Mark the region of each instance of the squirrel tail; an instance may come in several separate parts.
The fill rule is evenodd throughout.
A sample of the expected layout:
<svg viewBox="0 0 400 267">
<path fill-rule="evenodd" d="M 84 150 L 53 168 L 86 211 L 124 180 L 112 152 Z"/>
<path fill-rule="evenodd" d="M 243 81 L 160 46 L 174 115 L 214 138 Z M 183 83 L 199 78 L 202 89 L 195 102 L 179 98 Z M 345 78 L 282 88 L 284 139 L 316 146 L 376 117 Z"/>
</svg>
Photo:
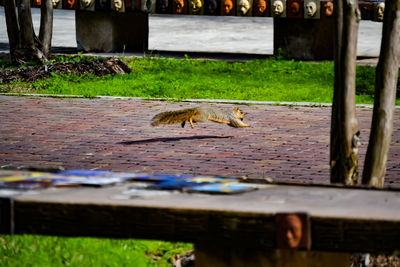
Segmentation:
<svg viewBox="0 0 400 267">
<path fill-rule="evenodd" d="M 182 123 L 189 120 L 192 117 L 197 113 L 196 109 L 183 109 L 185 110 L 171 111 L 163 112 L 158 114 L 153 117 L 151 124 L 151 126 L 157 126 L 161 124 L 165 124 Z"/>
</svg>

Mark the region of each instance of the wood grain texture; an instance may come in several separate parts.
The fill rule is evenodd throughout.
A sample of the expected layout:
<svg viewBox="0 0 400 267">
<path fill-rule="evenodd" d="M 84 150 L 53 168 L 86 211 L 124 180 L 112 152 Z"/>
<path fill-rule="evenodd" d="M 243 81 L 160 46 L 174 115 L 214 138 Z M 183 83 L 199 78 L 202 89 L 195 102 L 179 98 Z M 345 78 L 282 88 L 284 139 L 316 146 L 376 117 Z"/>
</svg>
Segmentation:
<svg viewBox="0 0 400 267">
<path fill-rule="evenodd" d="M 327 220 L 326 218 L 313 218 L 311 223 L 312 225 L 312 243 L 313 250 L 330 251 L 355 252 L 393 252 L 395 247 L 399 247 L 398 242 L 400 235 L 398 230 L 400 226 L 400 222 L 371 220 L 359 220 L 355 218 L 353 220 L 331 219 Z"/>
<path fill-rule="evenodd" d="M 373 115 L 370 135 L 362 181 L 363 183 L 383 188 L 388 156 L 390 146 L 393 128 L 393 120 L 396 96 L 396 88 L 398 80 L 398 74 L 400 62 L 400 0 L 391 0 L 386 2 L 380 55 L 378 64 L 376 70 L 375 95 Z"/>
<path fill-rule="evenodd" d="M 136 207 L 101 205 L 48 203 L 44 204 L 15 202 L 16 212 L 16 233 L 24 233 L 71 236 L 89 236 L 119 238 L 139 238 L 194 242 L 204 240 L 228 244 L 234 244 L 247 247 L 263 247 L 272 248 L 274 240 L 274 219 L 273 215 L 253 214 L 241 214 L 207 211 L 150 208 L 146 207 Z"/>
<path fill-rule="evenodd" d="M 322 266 L 327 267 L 350 266 L 350 255 L 346 253 L 321 252 L 288 250 L 273 250 L 269 251 L 261 250 L 250 250 L 224 247 L 207 244 L 195 244 L 195 254 L 196 266 L 201 267 L 240 267 L 244 266 L 283 267 L 296 267 L 300 266 L 317 267 Z"/>
<path fill-rule="evenodd" d="M 142 238 L 192 242 L 196 243 L 203 242 L 235 247 L 272 249 L 276 247 L 276 235 L 275 214 L 283 212 L 303 212 L 309 214 L 311 222 L 311 249 L 319 251 L 358 252 L 391 252 L 400 248 L 399 239 L 400 215 L 397 211 L 400 204 L 400 192 L 386 191 L 296 186 L 284 186 L 269 187 L 239 195 L 229 196 L 178 193 L 166 195 L 142 198 L 116 199 L 115 195 L 125 190 L 127 186 L 119 186 L 100 189 L 90 188 L 59 189 L 44 190 L 41 194 L 14 196 L 15 233 L 20 234 L 26 233 L 34 234 L 70 236 L 90 236 L 116 238 Z"/>
<path fill-rule="evenodd" d="M 14 221 L 13 210 L 14 212 L 13 205 L 13 200 L 9 198 L 1 197 L 0 198 L 0 233 L 3 234 L 13 234 L 14 232 L 14 227 L 13 223 Z"/>
<path fill-rule="evenodd" d="M 358 1 L 340 0 L 335 0 L 336 25 L 335 32 L 335 48 L 334 52 L 335 68 L 334 93 L 332 109 L 330 157 L 331 183 L 358 184 L 358 156 L 359 136 L 355 102 L 355 86 L 357 47 L 358 28 L 360 17 L 360 12 L 358 8 Z"/>
</svg>

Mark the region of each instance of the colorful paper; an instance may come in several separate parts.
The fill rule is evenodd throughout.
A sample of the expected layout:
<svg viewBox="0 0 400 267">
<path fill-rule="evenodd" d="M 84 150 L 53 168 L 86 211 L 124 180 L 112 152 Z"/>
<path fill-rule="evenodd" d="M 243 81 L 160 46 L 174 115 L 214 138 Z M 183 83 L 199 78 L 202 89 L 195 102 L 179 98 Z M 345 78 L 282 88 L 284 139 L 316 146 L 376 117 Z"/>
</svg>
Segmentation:
<svg viewBox="0 0 400 267">
<path fill-rule="evenodd" d="M 209 193 L 212 194 L 233 194 L 245 192 L 252 191 L 257 189 L 257 187 L 253 185 L 249 185 L 241 183 L 219 183 L 217 184 L 210 184 L 194 186 L 187 190 L 189 192 Z"/>
</svg>

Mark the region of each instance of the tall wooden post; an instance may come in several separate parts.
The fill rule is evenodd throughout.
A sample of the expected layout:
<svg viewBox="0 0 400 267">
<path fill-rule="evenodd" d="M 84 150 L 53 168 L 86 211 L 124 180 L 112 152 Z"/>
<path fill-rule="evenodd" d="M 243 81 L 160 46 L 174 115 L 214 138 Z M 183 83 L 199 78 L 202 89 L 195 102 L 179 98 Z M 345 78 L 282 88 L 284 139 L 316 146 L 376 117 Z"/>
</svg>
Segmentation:
<svg viewBox="0 0 400 267">
<path fill-rule="evenodd" d="M 363 174 L 362 183 L 372 185 L 378 187 L 383 187 L 388 155 L 391 139 L 393 124 L 393 119 L 396 95 L 396 87 L 398 78 L 398 74 L 400 62 L 400 0 L 386 0 L 386 4 L 383 25 L 381 48 L 379 60 L 376 70 L 375 95 L 373 114 L 370 137 L 366 157 Z"/>
<path fill-rule="evenodd" d="M 358 27 L 360 16 L 357 0 L 335 0 L 336 14 L 335 45 L 334 57 L 335 61 L 335 70 L 334 93 L 332 109 L 331 130 L 331 144 L 330 157 L 331 183 L 335 183 L 354 184 L 358 182 L 358 156 L 359 138 L 358 123 L 356 115 L 355 100 L 355 83 Z"/>
</svg>

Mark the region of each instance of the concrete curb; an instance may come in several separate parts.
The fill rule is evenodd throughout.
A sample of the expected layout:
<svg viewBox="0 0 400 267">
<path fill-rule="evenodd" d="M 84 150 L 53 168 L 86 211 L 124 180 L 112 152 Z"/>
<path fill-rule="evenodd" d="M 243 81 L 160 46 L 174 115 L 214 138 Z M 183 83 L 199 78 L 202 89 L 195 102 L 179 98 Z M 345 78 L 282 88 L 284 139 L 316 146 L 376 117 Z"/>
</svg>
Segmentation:
<svg viewBox="0 0 400 267">
<path fill-rule="evenodd" d="M 275 101 L 262 101 L 240 100 L 214 99 L 189 99 L 167 98 L 157 98 L 135 97 L 106 96 L 95 96 L 94 99 L 106 99 L 114 100 L 112 99 L 131 100 L 129 99 L 136 100 L 161 101 L 182 102 L 205 103 L 220 103 L 233 104 L 256 105 L 272 105 L 287 106 L 310 107 L 330 107 L 333 105 L 330 103 L 304 102 L 297 102 Z M 11 93 L 0 93 L 0 95 L 9 96 L 34 97 L 41 97 L 64 98 L 86 98 L 82 95 L 59 95 L 45 94 Z M 356 108 L 365 108 L 372 109 L 374 105 L 370 104 L 356 104 Z M 395 109 L 400 109 L 400 106 L 395 106 Z"/>
</svg>

